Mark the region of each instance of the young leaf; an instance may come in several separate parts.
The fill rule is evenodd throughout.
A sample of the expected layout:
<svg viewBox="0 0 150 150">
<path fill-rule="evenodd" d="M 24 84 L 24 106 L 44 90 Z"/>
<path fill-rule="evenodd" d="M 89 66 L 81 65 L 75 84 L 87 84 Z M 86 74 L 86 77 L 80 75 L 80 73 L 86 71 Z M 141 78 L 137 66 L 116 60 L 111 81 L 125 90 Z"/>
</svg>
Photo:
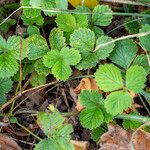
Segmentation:
<svg viewBox="0 0 150 150">
<path fill-rule="evenodd" d="M 67 46 L 66 48 L 62 48 L 60 52 L 56 50 L 51 50 L 51 51 L 47 53 L 48 54 L 44 56 L 43 61 L 44 65 L 49 68 L 52 68 L 52 74 L 54 74 L 54 75 L 57 79 L 64 80 L 68 79 L 68 78 L 71 74 L 71 70 L 70 65 L 75 65 L 80 61 L 81 57 L 78 51 L 72 48 L 70 50 Z"/>
<path fill-rule="evenodd" d="M 138 48 L 135 42 L 134 42 L 130 39 L 127 39 L 123 40 L 116 42 L 114 51 L 111 54 L 109 58 L 115 63 L 126 69 L 128 69 L 128 68 L 131 64 L 138 50 Z"/>
<path fill-rule="evenodd" d="M 47 52 L 49 48 L 48 47 L 46 40 L 40 35 L 35 34 L 31 36 L 26 39 L 26 44 L 29 51 L 29 52 L 28 56 L 29 60 L 33 60 L 43 57 Z"/>
<path fill-rule="evenodd" d="M 122 79 L 121 74 L 118 68 L 112 64 L 106 64 L 101 66 L 100 66 L 98 70 L 96 71 L 95 76 L 96 81 L 99 87 L 106 92 L 112 91 L 115 90 L 122 88 L 123 88 L 123 83 Z"/>
<path fill-rule="evenodd" d="M 150 34 L 147 35 L 139 38 L 140 40 L 140 44 L 146 51 L 150 51 L 150 43 L 149 45 L 150 38 Z M 150 31 L 150 25 L 146 24 L 145 25 L 144 24 L 140 30 L 140 33 L 145 32 L 146 32 Z"/>
<path fill-rule="evenodd" d="M 139 66 L 135 65 L 137 66 L 132 66 L 127 70 L 126 75 L 126 86 L 128 89 L 129 90 L 133 91 L 137 93 L 140 93 L 145 86 L 145 84 L 144 84 L 146 81 L 146 75 L 147 75 L 143 67 Z"/>
<path fill-rule="evenodd" d="M 79 116 L 80 121 L 83 126 L 83 127 L 87 128 L 92 129 L 99 127 L 104 120 L 104 118 L 102 110 L 98 107 L 92 107 L 94 108 L 85 109 L 82 111 L 81 112 Z"/>
<path fill-rule="evenodd" d="M 85 90 L 81 92 L 79 96 L 80 102 L 81 105 L 87 108 L 92 108 L 97 106 L 100 105 L 101 101 L 102 103 L 102 95 L 100 94 L 96 91 L 91 91 Z"/>
<path fill-rule="evenodd" d="M 93 11 L 92 19 L 92 23 L 93 25 L 102 26 L 107 26 L 111 23 L 112 17 L 112 13 L 111 15 L 112 12 L 108 5 L 99 5 L 95 7 Z M 111 14 L 106 14 L 109 13 Z"/>
<path fill-rule="evenodd" d="M 132 99 L 128 92 L 124 91 L 117 91 L 115 92 L 114 92 L 107 96 L 106 100 L 104 101 L 106 110 L 107 112 L 115 116 L 115 115 L 119 114 L 123 112 L 123 110 L 125 110 L 132 105 Z"/>
<path fill-rule="evenodd" d="M 65 44 L 66 39 L 63 35 L 63 30 L 62 32 L 59 28 L 56 28 L 52 29 L 50 34 L 49 37 L 49 41 L 51 48 L 51 49 L 55 49 L 60 50 L 64 47 L 66 47 L 66 42 Z"/>
</svg>

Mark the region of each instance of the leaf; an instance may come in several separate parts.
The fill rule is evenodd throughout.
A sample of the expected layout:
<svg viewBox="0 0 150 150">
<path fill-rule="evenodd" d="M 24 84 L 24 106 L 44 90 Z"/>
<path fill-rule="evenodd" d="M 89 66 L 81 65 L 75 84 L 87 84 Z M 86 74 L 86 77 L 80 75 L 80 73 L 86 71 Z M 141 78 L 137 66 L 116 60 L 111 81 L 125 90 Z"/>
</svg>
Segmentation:
<svg viewBox="0 0 150 150">
<path fill-rule="evenodd" d="M 91 129 L 93 129 L 98 127 L 102 124 L 100 123 L 103 123 L 104 118 L 102 110 L 98 107 L 92 107 L 94 108 L 85 109 L 80 113 L 79 118 L 81 123 L 83 127 Z"/>
<path fill-rule="evenodd" d="M 146 51 L 150 51 L 150 43 L 149 45 L 150 38 L 150 34 L 147 35 L 139 38 L 140 40 L 140 44 Z M 146 24 L 145 25 L 144 24 L 140 30 L 140 33 L 145 32 L 146 32 L 150 31 L 150 25 Z"/>
<path fill-rule="evenodd" d="M 0 78 L 8 78 L 12 76 L 16 73 L 17 73 L 17 72 L 19 68 L 18 68 L 19 66 L 17 60 L 15 59 L 14 58 L 11 54 L 3 53 L 5 54 L 1 54 L 0 57 Z"/>
<path fill-rule="evenodd" d="M 142 90 L 145 86 L 144 84 L 146 81 L 146 75 L 147 75 L 143 67 L 139 66 L 135 65 L 137 66 L 132 66 L 127 70 L 126 75 L 126 85 L 127 89 L 135 92 L 138 93 L 142 92 Z"/>
<path fill-rule="evenodd" d="M 93 26 L 92 31 L 94 31 L 95 35 L 97 39 L 102 36 L 104 35 L 104 31 L 100 28 L 96 26 Z"/>
<path fill-rule="evenodd" d="M 99 5 L 95 7 L 93 11 L 92 19 L 92 23 L 93 25 L 102 26 L 107 26 L 111 23 L 112 17 L 112 13 L 111 15 L 112 12 L 108 5 Z M 106 13 L 111 13 L 109 14 L 104 14 Z"/>
<path fill-rule="evenodd" d="M 103 99 L 102 101 L 102 95 L 97 92 L 98 91 L 93 91 L 83 90 L 80 94 L 79 96 L 80 102 L 81 105 L 86 107 L 87 108 L 92 108 L 98 106 L 102 103 Z"/>
<path fill-rule="evenodd" d="M 106 100 L 104 101 L 106 110 L 107 112 L 115 116 L 115 115 L 120 114 L 124 111 L 122 110 L 125 110 L 132 105 L 132 99 L 129 93 L 125 91 L 117 91 L 115 92 L 114 92 L 107 96 Z"/>
<path fill-rule="evenodd" d="M 30 25 L 27 29 L 27 32 L 29 35 L 30 36 L 34 34 L 36 34 L 40 35 L 40 31 L 38 27 Z"/>
<path fill-rule="evenodd" d="M 60 50 L 64 47 L 66 47 L 66 42 L 65 44 L 66 39 L 63 35 L 63 31 L 62 31 L 58 28 L 53 28 L 51 31 L 50 35 L 49 36 L 49 44 L 50 42 L 51 49 L 55 49 Z"/>
<path fill-rule="evenodd" d="M 147 56 L 142 54 L 143 55 L 137 55 L 137 56 L 134 60 L 132 64 L 134 67 L 135 65 L 142 66 L 145 70 L 147 74 L 148 74 L 150 70 L 149 64 Z"/>
<path fill-rule="evenodd" d="M 36 34 L 35 34 L 31 36 L 26 39 L 27 49 L 28 47 L 29 52 L 28 56 L 29 60 L 34 60 L 42 57 L 47 53 L 49 48 L 48 47 L 46 40 L 41 36 Z"/>
<path fill-rule="evenodd" d="M 0 54 L 6 46 L 6 41 L 0 34 Z"/>
<path fill-rule="evenodd" d="M 78 51 L 72 48 L 70 50 L 67 46 L 66 48 L 62 48 L 60 52 L 56 50 L 51 50 L 51 51 L 47 53 L 48 54 L 44 56 L 43 61 L 44 65 L 49 68 L 52 68 L 52 74 L 54 74 L 54 76 L 58 79 L 65 81 L 70 76 L 72 71 L 70 67 L 70 65 L 75 65 L 80 61 L 81 57 Z"/>
<path fill-rule="evenodd" d="M 59 8 L 63 10 L 67 10 L 68 6 L 68 0 L 55 0 L 56 6 L 56 8 Z"/>
<path fill-rule="evenodd" d="M 58 14 L 56 20 L 56 21 L 58 28 L 59 28 L 64 31 L 67 32 L 72 32 L 76 27 L 76 22 L 75 17 L 70 14 Z"/>
<path fill-rule="evenodd" d="M 130 39 L 126 39 L 124 40 L 123 40 L 116 42 L 114 51 L 111 54 L 109 58 L 115 63 L 126 69 L 128 69 L 132 62 L 138 50 L 138 48 L 135 42 L 134 42 Z"/>
<path fill-rule="evenodd" d="M 118 68 L 112 64 L 107 64 L 100 66 L 99 69 L 98 68 L 95 74 L 94 73 L 96 81 L 99 87 L 106 92 L 112 91 L 115 90 L 122 88 L 123 88 L 123 83 L 122 79 L 121 74 Z"/>
</svg>

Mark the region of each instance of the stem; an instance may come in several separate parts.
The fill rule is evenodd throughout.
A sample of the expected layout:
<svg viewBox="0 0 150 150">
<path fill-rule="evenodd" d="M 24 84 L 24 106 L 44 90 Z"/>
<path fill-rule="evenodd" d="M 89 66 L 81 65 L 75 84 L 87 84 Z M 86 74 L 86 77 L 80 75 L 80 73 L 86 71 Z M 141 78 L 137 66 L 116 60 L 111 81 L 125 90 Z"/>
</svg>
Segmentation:
<svg viewBox="0 0 150 150">
<path fill-rule="evenodd" d="M 19 123 L 20 122 L 16 122 L 16 124 L 22 128 L 33 136 L 40 141 L 43 140 L 35 134 L 27 128 Z"/>
</svg>

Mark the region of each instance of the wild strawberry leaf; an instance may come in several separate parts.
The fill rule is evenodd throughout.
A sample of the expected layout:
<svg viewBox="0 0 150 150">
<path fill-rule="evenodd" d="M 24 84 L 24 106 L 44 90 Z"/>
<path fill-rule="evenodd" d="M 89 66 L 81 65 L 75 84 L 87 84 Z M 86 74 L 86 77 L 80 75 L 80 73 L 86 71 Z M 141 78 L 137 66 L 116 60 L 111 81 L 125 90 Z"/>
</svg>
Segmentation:
<svg viewBox="0 0 150 150">
<path fill-rule="evenodd" d="M 54 74 L 54 76 L 58 79 L 65 81 L 70 76 L 72 71 L 70 67 L 70 65 L 75 65 L 80 61 L 81 57 L 78 51 L 72 48 L 70 50 L 67 46 L 66 48 L 62 48 L 60 52 L 56 50 L 52 50 L 45 55 L 43 61 L 44 65 L 49 68 L 52 68 L 52 74 Z"/>
<path fill-rule="evenodd" d="M 55 28 L 51 30 L 49 37 L 49 44 L 50 42 L 51 49 L 55 49 L 60 50 L 64 47 L 66 47 L 66 42 L 65 44 L 66 39 L 63 35 L 63 30 L 62 32 L 59 28 Z"/>
<path fill-rule="evenodd" d="M 150 51 L 150 43 L 149 45 L 150 38 L 150 34 L 147 35 L 139 38 L 140 40 L 140 44 L 146 51 Z M 145 25 L 144 24 L 140 30 L 140 33 L 145 32 L 146 32 L 150 31 L 150 25 L 146 24 Z"/>
<path fill-rule="evenodd" d="M 115 90 L 122 88 L 123 88 L 123 82 L 119 68 L 118 68 L 112 64 L 104 64 L 106 65 L 101 65 L 97 70 L 95 74 L 95 78 L 97 83 L 101 90 L 105 90 L 103 91 L 107 92 Z"/>
<path fill-rule="evenodd" d="M 146 75 L 147 75 L 143 67 L 139 66 L 135 65 L 137 66 L 132 66 L 127 70 L 126 75 L 126 85 L 127 89 L 133 91 L 137 93 L 140 93 L 145 86 L 145 84 L 144 84 L 146 81 Z"/>
<path fill-rule="evenodd" d="M 106 110 L 107 112 L 115 116 L 115 115 L 120 114 L 125 110 L 132 105 L 132 99 L 129 93 L 125 91 L 117 91 L 115 92 L 114 92 L 107 96 L 106 100 L 104 101 Z"/>
<path fill-rule="evenodd" d="M 130 39 L 127 39 L 123 40 L 116 42 L 114 50 L 110 55 L 110 57 L 109 57 L 113 62 L 126 69 L 128 69 L 132 62 L 134 58 L 135 57 L 138 50 L 138 48 L 135 42 L 134 42 Z"/>
<path fill-rule="evenodd" d="M 40 31 L 38 27 L 32 25 L 28 26 L 27 31 L 27 32 L 29 35 L 30 36 L 34 34 L 39 34 L 40 36 Z"/>
<path fill-rule="evenodd" d="M 93 11 L 92 19 L 92 23 L 93 25 L 102 26 L 107 26 L 111 23 L 112 17 L 112 13 L 111 15 L 112 12 L 108 5 L 99 5 L 95 7 Z"/>
</svg>

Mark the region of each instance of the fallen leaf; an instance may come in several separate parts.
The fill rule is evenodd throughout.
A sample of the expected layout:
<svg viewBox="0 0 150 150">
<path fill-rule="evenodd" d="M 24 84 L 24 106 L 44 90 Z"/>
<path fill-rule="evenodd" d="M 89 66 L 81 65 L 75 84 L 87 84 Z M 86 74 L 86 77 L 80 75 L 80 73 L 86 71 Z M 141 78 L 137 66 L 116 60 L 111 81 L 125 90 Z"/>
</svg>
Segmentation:
<svg viewBox="0 0 150 150">
<path fill-rule="evenodd" d="M 0 150 L 21 150 L 21 149 L 16 142 L 7 136 L 3 134 L 0 134 Z"/>
<path fill-rule="evenodd" d="M 88 150 L 89 146 L 89 142 L 85 141 L 81 141 L 71 140 L 71 143 L 75 146 L 75 150 Z"/>
</svg>

